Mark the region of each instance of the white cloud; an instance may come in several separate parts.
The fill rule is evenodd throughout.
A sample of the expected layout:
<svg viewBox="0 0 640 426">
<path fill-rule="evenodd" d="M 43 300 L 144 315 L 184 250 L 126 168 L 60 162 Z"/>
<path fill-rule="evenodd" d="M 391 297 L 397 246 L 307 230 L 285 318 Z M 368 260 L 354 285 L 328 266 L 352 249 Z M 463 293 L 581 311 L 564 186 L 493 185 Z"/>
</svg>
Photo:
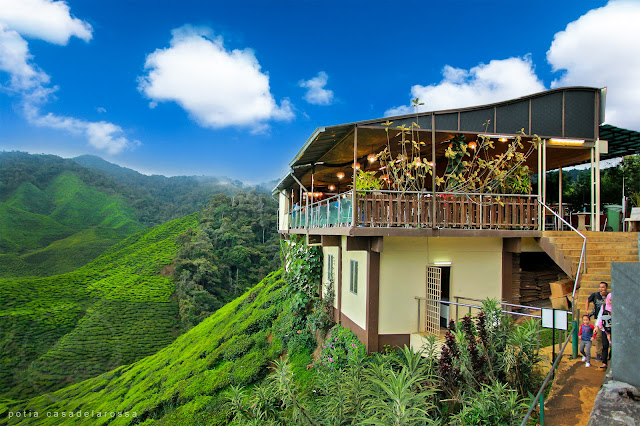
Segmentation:
<svg viewBox="0 0 640 426">
<path fill-rule="evenodd" d="M 600 87 L 607 86 L 606 120 L 608 123 L 640 130 L 640 51 L 640 3 L 633 1 L 613 1 L 603 7 L 591 10 L 577 20 L 568 24 L 565 30 L 557 33 L 547 53 L 547 59 L 555 71 L 563 71 L 562 75 L 552 82 L 552 87 L 581 85 Z"/>
<path fill-rule="evenodd" d="M 109 154 L 117 154 L 126 149 L 131 149 L 142 144 L 138 141 L 133 141 L 126 138 L 123 129 L 119 126 L 109 122 L 104 121 L 94 122 L 76 118 L 57 115 L 50 113 L 42 114 L 36 105 L 26 104 L 24 106 L 25 114 L 31 123 L 37 126 L 66 131 L 75 134 L 79 134 L 85 137 L 90 145 L 99 150 L 107 152 Z"/>
<path fill-rule="evenodd" d="M 452 67 L 447 65 L 442 69 L 443 78 L 441 83 L 427 86 L 415 85 L 411 88 L 412 98 L 418 98 L 425 104 L 419 107 L 419 111 L 427 111 L 448 109 L 479 105 L 510 99 L 541 91 L 546 88 L 536 75 L 532 59 L 528 55 L 524 57 L 514 57 L 502 60 L 493 60 L 486 64 L 480 64 L 468 70 Z M 401 106 L 389 109 L 385 112 L 386 116 L 414 113 L 413 107 Z"/>
<path fill-rule="evenodd" d="M 1 0 L 0 5 L 0 22 L 4 23 L 10 28 L 27 37 L 38 38 L 55 44 L 66 45 L 71 37 L 75 36 L 85 41 L 89 41 L 92 37 L 92 26 L 86 22 L 71 16 L 69 7 L 65 1 L 41 0 Z"/>
<path fill-rule="evenodd" d="M 330 105 L 334 97 L 333 91 L 325 89 L 325 87 L 328 81 L 328 76 L 324 71 L 320 71 L 317 76 L 307 80 L 302 80 L 298 83 L 299 87 L 308 89 L 304 97 L 307 102 L 318 105 Z"/>
<path fill-rule="evenodd" d="M 3 71 L 9 75 L 9 80 L 8 84 L 4 86 L 4 90 L 9 90 L 14 92 L 29 91 L 45 85 L 49 83 L 50 79 L 48 75 L 37 68 L 31 61 L 27 42 L 22 38 L 18 32 L 8 29 L 0 21 L 0 71 Z"/>
<path fill-rule="evenodd" d="M 19 98 L 21 108 L 27 120 L 33 125 L 66 131 L 84 136 L 89 144 L 100 150 L 115 154 L 140 143 L 126 138 L 121 127 L 105 121 L 93 122 L 77 118 L 62 116 L 50 113 L 46 114 L 41 111 L 42 107 L 51 100 L 58 87 L 50 85 L 50 77 L 35 64 L 29 50 L 28 44 L 22 35 L 37 37 L 53 43 L 66 44 L 69 38 L 74 35 L 88 41 L 91 37 L 91 26 L 69 15 L 69 9 L 66 3 L 41 0 L 0 0 L 0 78 L 7 76 L 7 82 L 0 80 L 0 90 Z"/>
<path fill-rule="evenodd" d="M 139 90 L 151 100 L 150 107 L 159 102 L 176 102 L 196 121 L 203 127 L 252 126 L 263 128 L 266 120 L 291 120 L 294 116 L 291 104 L 286 98 L 278 107 L 270 91 L 269 76 L 261 71 L 261 67 L 251 49 L 235 50 L 228 51 L 224 46 L 222 37 L 214 37 L 209 29 L 185 26 L 172 31 L 170 47 L 157 50 L 147 56 L 145 64 L 146 75 L 139 77 Z"/>
</svg>

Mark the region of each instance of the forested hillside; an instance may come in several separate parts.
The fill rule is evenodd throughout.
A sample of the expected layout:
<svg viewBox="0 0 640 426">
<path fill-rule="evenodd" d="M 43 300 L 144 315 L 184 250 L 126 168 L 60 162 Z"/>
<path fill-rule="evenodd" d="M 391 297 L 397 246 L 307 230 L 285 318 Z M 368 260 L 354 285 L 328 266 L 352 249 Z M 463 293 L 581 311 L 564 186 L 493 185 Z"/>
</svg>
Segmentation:
<svg viewBox="0 0 640 426">
<path fill-rule="evenodd" d="M 94 156 L 83 156 L 70 160 L 51 155 L 33 155 L 21 152 L 0 152 L 0 277 L 48 276 L 68 272 L 86 264 L 119 241 L 144 228 L 193 213 L 203 208 L 214 194 L 222 193 L 232 196 L 244 187 L 241 182 L 215 177 L 182 177 L 147 176 L 130 169 L 121 167 Z"/>
<path fill-rule="evenodd" d="M 171 266 L 179 246 L 175 238 L 197 224 L 196 215 L 191 215 L 138 233 L 117 244 L 92 262 L 73 272 L 44 278 L 0 279 L 0 394 L 23 398 L 43 393 L 98 374 L 154 353 L 173 341 L 179 333 L 178 302 L 173 295 L 175 288 L 171 275 Z"/>
<path fill-rule="evenodd" d="M 156 224 L 192 213 L 203 208 L 214 194 L 220 194 L 232 195 L 241 190 L 247 191 L 255 188 L 245 186 L 242 182 L 211 176 L 181 176 L 167 177 L 159 175 L 148 176 L 131 169 L 112 164 L 98 157 L 89 155 L 83 155 L 69 160 L 101 174 L 130 189 L 136 196 L 131 201 L 142 223 Z"/>
<path fill-rule="evenodd" d="M 181 247 L 176 257 L 175 267 L 176 289 L 180 305 L 180 316 L 183 329 L 187 329 L 198 323 L 226 303 L 245 291 L 280 266 L 280 239 L 276 229 L 277 203 L 267 195 L 254 192 L 239 193 L 232 197 L 221 194 L 214 196 L 205 209 L 200 212 L 198 227 L 189 230 L 180 236 Z"/>
</svg>

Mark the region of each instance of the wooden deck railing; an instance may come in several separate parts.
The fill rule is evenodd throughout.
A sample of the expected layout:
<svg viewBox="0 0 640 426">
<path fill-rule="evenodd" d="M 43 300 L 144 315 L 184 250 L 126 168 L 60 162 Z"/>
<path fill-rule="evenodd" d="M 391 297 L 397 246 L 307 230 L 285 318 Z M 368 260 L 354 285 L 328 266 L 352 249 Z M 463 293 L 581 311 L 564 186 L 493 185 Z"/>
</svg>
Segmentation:
<svg viewBox="0 0 640 426">
<path fill-rule="evenodd" d="M 356 195 L 356 204 L 355 225 L 368 227 L 451 228 L 482 229 L 513 229 L 526 230 L 539 228 L 537 195 L 497 194 L 458 193 L 436 192 L 435 207 L 435 219 L 433 214 L 432 193 L 422 192 L 372 191 L 359 191 Z M 352 202 L 353 191 L 347 193 L 331 197 L 292 212 L 289 225 L 293 228 L 315 228 L 343 226 L 352 226 L 353 218 Z"/>
</svg>

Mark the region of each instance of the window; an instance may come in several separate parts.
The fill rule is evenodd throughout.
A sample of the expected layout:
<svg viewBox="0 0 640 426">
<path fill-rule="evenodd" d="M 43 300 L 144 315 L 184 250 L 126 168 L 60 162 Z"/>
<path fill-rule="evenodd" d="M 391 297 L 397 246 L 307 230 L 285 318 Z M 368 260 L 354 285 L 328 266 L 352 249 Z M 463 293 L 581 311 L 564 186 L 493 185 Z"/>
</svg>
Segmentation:
<svg viewBox="0 0 640 426">
<path fill-rule="evenodd" d="M 358 261 L 354 260 L 350 260 L 350 291 L 355 294 L 357 294 L 358 288 Z"/>
<path fill-rule="evenodd" d="M 332 254 L 328 254 L 327 257 L 327 278 L 329 282 L 333 283 L 334 281 L 334 257 Z"/>
</svg>

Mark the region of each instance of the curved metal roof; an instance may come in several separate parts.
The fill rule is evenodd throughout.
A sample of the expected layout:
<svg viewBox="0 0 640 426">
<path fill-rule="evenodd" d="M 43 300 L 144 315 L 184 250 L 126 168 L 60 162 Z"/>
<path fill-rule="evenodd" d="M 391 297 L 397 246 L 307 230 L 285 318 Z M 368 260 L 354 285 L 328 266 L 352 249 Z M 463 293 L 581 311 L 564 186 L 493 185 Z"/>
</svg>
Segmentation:
<svg viewBox="0 0 640 426">
<path fill-rule="evenodd" d="M 404 124 L 408 126 L 413 122 L 417 123 L 427 139 L 431 138 L 433 122 L 437 142 L 458 133 L 475 135 L 485 133 L 512 135 L 523 134 L 523 138 L 530 138 L 536 135 L 542 138 L 568 138 L 592 141 L 598 138 L 609 141 L 609 154 L 603 154 L 602 158 L 611 158 L 638 152 L 640 145 L 640 133 L 608 125 L 603 125 L 606 88 L 580 87 L 565 87 L 529 95 L 514 99 L 485 105 L 388 117 L 317 128 L 290 163 L 291 171 L 274 190 L 291 187 L 296 181 L 301 179 L 315 167 L 337 167 L 350 164 L 353 160 L 353 139 L 354 128 L 358 127 L 358 147 L 374 146 L 386 137 L 385 121 L 393 121 L 393 128 Z M 581 159 L 576 164 L 585 161 Z"/>
</svg>

